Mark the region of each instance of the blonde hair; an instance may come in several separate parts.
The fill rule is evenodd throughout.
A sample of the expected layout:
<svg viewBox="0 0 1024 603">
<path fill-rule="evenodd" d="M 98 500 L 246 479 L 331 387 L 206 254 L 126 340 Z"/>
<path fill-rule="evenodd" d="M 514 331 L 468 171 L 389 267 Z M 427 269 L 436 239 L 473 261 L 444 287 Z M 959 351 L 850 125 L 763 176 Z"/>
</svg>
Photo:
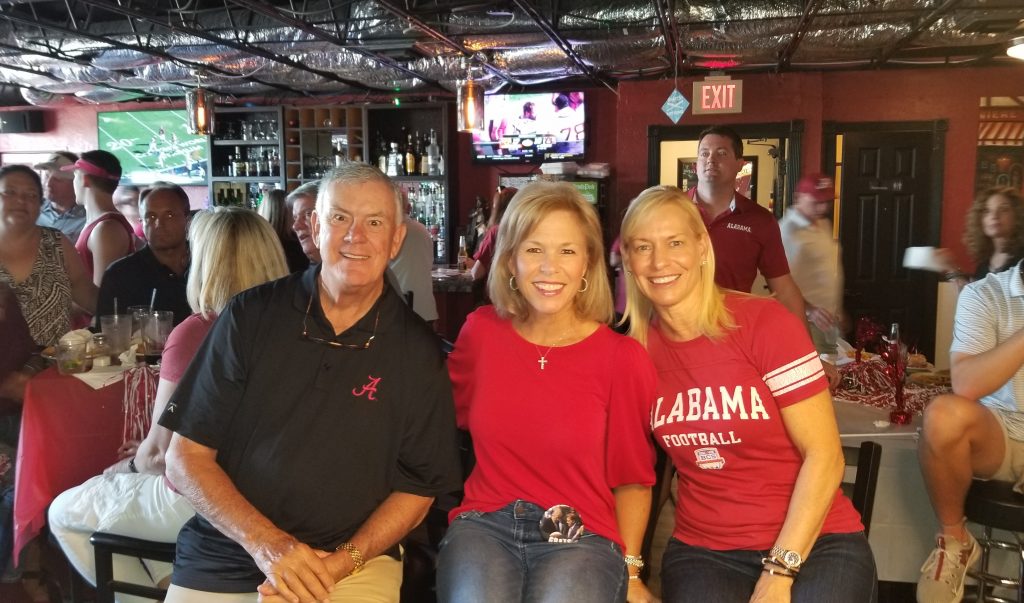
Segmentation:
<svg viewBox="0 0 1024 603">
<path fill-rule="evenodd" d="M 192 220 L 189 233 L 191 260 L 187 285 L 187 298 L 192 311 L 206 315 L 219 313 L 234 295 L 262 283 L 280 278 L 288 274 L 284 253 L 280 241 L 268 222 L 251 210 L 238 207 L 217 207 L 199 212 Z"/>
<path fill-rule="evenodd" d="M 687 222 L 698 241 L 704 241 L 706 248 L 705 263 L 700 266 L 700 301 L 697 319 L 697 329 L 701 335 L 714 339 L 720 338 L 725 330 L 733 328 L 735 324 L 724 302 L 724 293 L 715 283 L 715 256 L 708 232 L 696 206 L 683 190 L 673 186 L 655 186 L 645 190 L 632 200 L 625 214 L 621 229 L 621 249 L 624 266 L 628 267 L 634 238 L 641 225 L 651 220 L 657 220 L 661 212 L 674 208 L 682 211 Z M 625 312 L 621 324 L 629 321 L 629 335 L 646 346 L 648 331 L 654 312 L 653 304 L 641 291 L 631 273 L 626 280 L 627 299 Z"/>
<path fill-rule="evenodd" d="M 584 235 L 587 257 L 586 279 L 588 283 L 585 290 L 575 294 L 573 301 L 578 317 L 609 324 L 614 316 L 611 292 L 604 263 L 604 253 L 601 229 L 596 211 L 572 185 L 565 183 L 535 182 L 527 185 L 514 196 L 499 224 L 495 254 L 488 276 L 487 286 L 489 295 L 498 314 L 505 318 L 516 317 L 524 319 L 529 316 L 530 306 L 522 295 L 511 289 L 510 282 L 512 275 L 510 265 L 518 247 L 540 222 L 556 211 L 566 211 L 575 217 Z"/>
</svg>

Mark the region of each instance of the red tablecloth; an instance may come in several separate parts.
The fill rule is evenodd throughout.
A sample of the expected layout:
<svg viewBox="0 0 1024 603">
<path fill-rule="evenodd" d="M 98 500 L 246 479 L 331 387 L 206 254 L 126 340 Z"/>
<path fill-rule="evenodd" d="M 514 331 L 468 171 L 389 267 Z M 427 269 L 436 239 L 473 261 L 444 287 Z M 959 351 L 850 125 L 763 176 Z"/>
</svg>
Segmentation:
<svg viewBox="0 0 1024 603">
<path fill-rule="evenodd" d="M 98 474 L 117 460 L 117 450 L 121 443 L 124 423 L 123 399 L 125 383 L 123 379 L 112 385 L 96 390 L 73 377 L 61 375 L 51 367 L 31 379 L 26 388 L 17 458 L 14 510 L 14 560 L 18 557 L 23 546 L 38 534 L 46 522 L 46 508 L 58 494 Z"/>
</svg>

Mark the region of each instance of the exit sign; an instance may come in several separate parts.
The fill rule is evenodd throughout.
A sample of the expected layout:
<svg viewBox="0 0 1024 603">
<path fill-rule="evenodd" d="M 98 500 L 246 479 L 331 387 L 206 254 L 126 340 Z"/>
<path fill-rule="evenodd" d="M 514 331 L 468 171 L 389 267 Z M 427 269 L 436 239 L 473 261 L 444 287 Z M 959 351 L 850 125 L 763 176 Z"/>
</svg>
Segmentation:
<svg viewBox="0 0 1024 603">
<path fill-rule="evenodd" d="M 734 80 L 727 76 L 720 76 L 716 77 L 707 77 L 704 81 L 693 82 L 693 99 L 691 108 L 692 114 L 725 114 L 742 112 L 742 95 L 743 89 L 741 80 Z"/>
</svg>

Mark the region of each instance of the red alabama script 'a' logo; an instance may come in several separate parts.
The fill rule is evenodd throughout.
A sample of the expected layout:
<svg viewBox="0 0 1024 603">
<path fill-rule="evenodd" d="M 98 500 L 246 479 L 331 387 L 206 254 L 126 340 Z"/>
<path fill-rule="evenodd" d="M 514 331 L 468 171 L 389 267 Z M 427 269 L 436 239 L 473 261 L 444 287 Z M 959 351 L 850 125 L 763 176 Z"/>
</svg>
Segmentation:
<svg viewBox="0 0 1024 603">
<path fill-rule="evenodd" d="M 360 397 L 367 393 L 368 400 L 376 400 L 375 395 L 377 389 L 377 385 L 381 379 L 373 377 L 372 375 L 368 375 L 369 382 L 360 389 L 353 388 L 352 394 L 358 397 Z"/>
</svg>

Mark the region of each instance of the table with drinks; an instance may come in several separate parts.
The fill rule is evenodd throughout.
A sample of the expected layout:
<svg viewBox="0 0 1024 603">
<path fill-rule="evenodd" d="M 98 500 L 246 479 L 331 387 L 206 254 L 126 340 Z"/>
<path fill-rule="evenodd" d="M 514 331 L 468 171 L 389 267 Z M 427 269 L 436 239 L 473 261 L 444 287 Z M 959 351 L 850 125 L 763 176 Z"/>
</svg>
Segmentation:
<svg viewBox="0 0 1024 603">
<path fill-rule="evenodd" d="M 14 502 L 14 556 L 45 527 L 47 507 L 58 494 L 100 473 L 118 460 L 118 450 L 125 439 L 140 439 L 147 426 L 131 425 L 128 416 L 138 417 L 137 404 L 151 405 L 158 374 L 159 359 L 173 324 L 173 313 L 145 308 L 136 312 L 100 317 L 100 331 L 88 342 L 73 337 L 54 347 L 55 366 L 46 369 L 29 380 L 24 396 L 16 468 Z M 130 362 L 121 363 L 134 352 Z"/>
</svg>

